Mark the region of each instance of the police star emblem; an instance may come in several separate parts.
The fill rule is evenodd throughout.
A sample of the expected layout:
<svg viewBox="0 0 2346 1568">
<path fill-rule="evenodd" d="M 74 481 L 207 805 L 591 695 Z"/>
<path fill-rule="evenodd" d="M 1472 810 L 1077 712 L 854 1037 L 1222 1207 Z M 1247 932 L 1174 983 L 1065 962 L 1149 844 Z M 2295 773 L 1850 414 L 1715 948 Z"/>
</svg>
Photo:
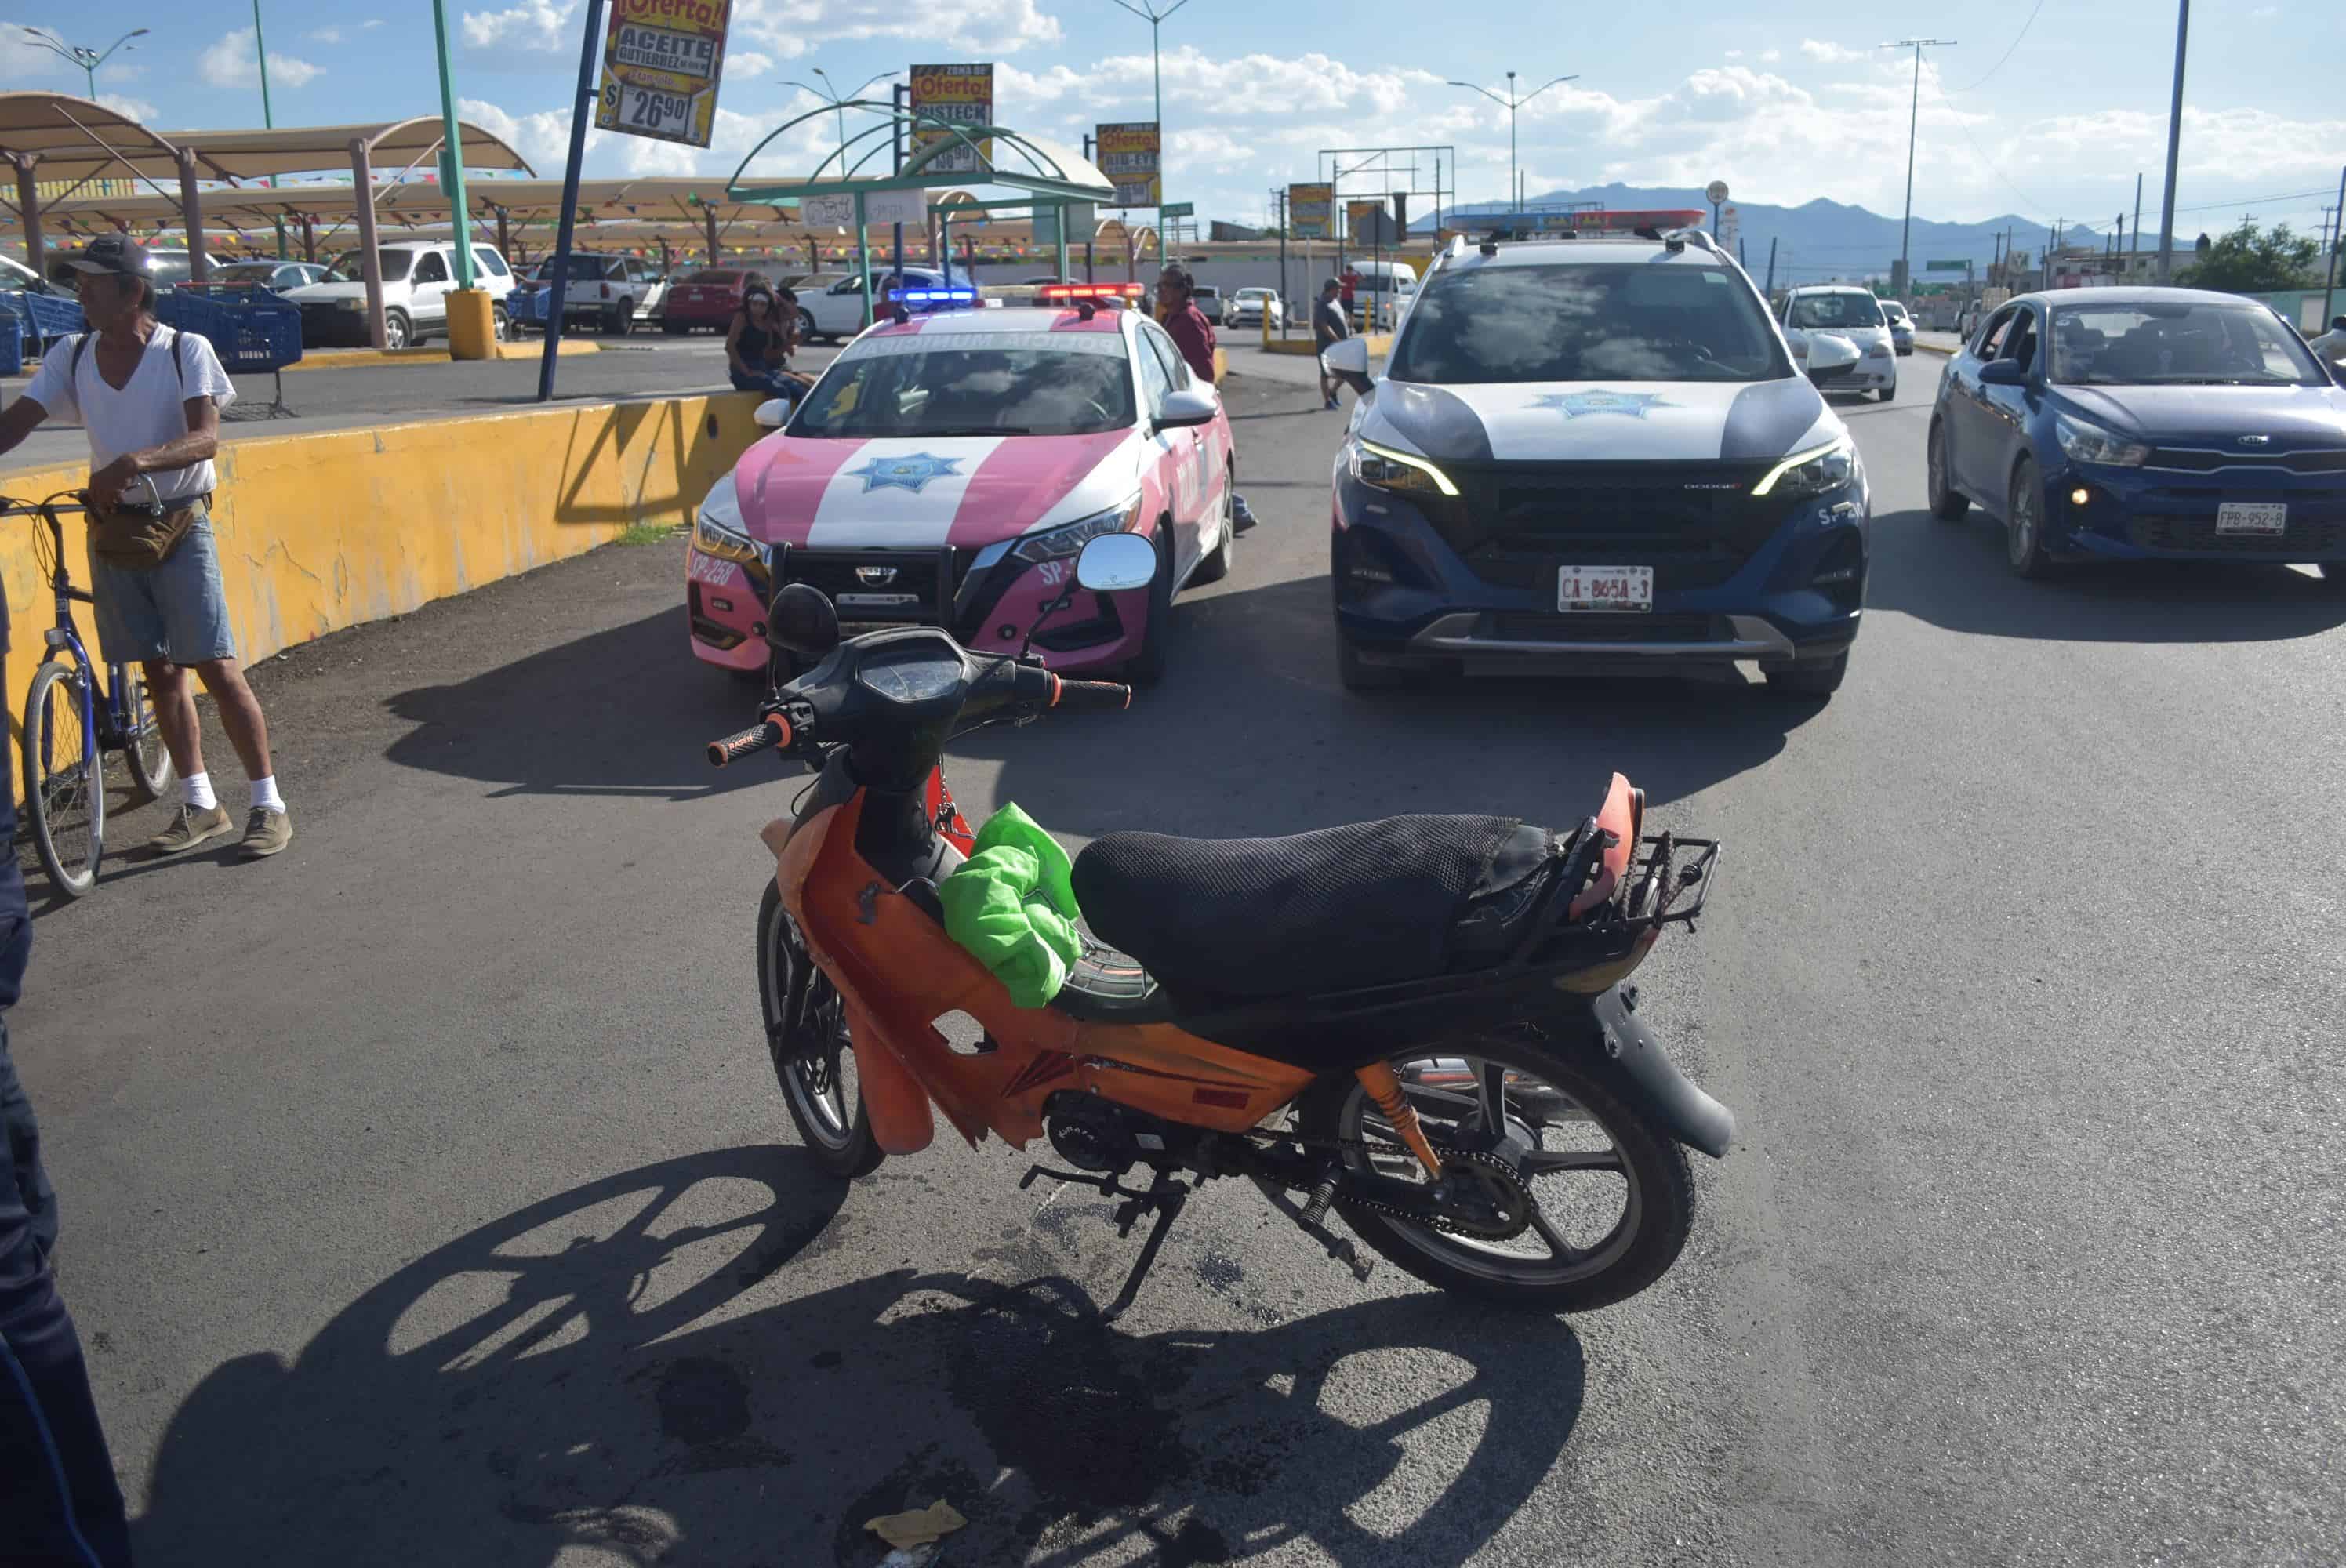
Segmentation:
<svg viewBox="0 0 2346 1568">
<path fill-rule="evenodd" d="M 862 478 L 864 494 L 884 488 L 902 488 L 918 494 L 928 483 L 942 477 L 960 477 L 959 458 L 939 457 L 924 452 L 891 457 L 875 457 L 862 468 L 846 471 L 850 476 Z"/>
<path fill-rule="evenodd" d="M 1623 393 L 1603 389 L 1594 389 L 1590 391 L 1540 396 L 1532 407 L 1559 409 L 1569 419 L 1596 414 L 1618 414 L 1642 420 L 1649 408 L 1674 406 L 1657 394 Z"/>
</svg>

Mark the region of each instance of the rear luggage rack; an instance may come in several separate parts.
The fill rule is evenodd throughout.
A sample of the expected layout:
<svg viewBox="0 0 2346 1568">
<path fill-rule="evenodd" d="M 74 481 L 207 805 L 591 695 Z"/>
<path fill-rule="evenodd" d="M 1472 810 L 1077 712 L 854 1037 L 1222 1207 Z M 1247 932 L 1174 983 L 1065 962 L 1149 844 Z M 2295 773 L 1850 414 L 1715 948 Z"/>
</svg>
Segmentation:
<svg viewBox="0 0 2346 1568">
<path fill-rule="evenodd" d="M 1650 853 L 1634 864 L 1620 905 L 1625 924 L 1639 932 L 1682 921 L 1690 928 L 1702 912 L 1713 883 L 1721 847 L 1718 840 L 1677 837 L 1667 833 L 1644 837 L 1640 845 Z M 1680 901 L 1691 890 L 1691 902 Z"/>
</svg>

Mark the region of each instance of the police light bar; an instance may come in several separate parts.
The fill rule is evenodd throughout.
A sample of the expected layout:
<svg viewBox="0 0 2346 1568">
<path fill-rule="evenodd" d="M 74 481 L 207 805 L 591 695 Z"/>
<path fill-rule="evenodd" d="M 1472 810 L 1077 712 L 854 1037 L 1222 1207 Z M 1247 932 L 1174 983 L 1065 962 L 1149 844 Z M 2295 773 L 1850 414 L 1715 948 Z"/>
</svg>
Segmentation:
<svg viewBox="0 0 2346 1568">
<path fill-rule="evenodd" d="M 1121 303 L 1138 300 L 1143 295 L 1143 286 L 1137 281 L 1123 284 L 1045 285 L 1038 290 L 1038 299 L 1046 302 L 1071 302 L 1080 300 Z"/>
<path fill-rule="evenodd" d="M 951 288 L 928 288 L 924 289 L 900 289 L 889 290 L 887 297 L 890 301 L 909 304 L 974 304 L 979 296 L 974 289 Z"/>
</svg>

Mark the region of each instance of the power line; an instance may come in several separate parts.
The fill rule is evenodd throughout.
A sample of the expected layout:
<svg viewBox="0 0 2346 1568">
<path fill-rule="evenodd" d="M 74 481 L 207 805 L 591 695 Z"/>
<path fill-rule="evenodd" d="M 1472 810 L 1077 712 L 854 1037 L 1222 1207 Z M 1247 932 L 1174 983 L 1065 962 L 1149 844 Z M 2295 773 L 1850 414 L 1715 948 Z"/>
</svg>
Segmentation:
<svg viewBox="0 0 2346 1568">
<path fill-rule="evenodd" d="M 1953 90 L 1958 93 L 1966 93 L 1975 89 L 1993 77 L 2016 49 L 2028 32 L 2043 5 L 2045 0 L 2038 0 L 2013 43 L 1984 76 L 1966 87 Z"/>
<path fill-rule="evenodd" d="M 2275 201 L 2327 197 L 2332 193 L 2326 188 L 2310 191 L 2221 201 L 2198 206 L 2176 208 L 2177 212 L 2193 212 L 2262 204 Z"/>
<path fill-rule="evenodd" d="M 1981 163 L 1986 165 L 2001 184 L 2028 205 L 2022 216 L 2041 213 L 2044 204 L 2022 191 L 2003 172 L 1998 161 L 1989 157 L 1978 145 L 1962 118 L 1962 111 L 1948 99 L 1945 90 L 1940 86 L 1934 76 L 1934 92 L 1951 111 L 1957 128 L 1978 157 Z"/>
</svg>

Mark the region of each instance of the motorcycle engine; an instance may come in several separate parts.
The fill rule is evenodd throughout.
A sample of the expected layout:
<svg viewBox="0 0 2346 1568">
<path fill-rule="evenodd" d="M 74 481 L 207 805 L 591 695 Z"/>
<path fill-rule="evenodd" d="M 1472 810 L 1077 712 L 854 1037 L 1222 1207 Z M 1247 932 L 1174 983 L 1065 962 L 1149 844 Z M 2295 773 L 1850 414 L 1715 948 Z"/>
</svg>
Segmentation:
<svg viewBox="0 0 2346 1568">
<path fill-rule="evenodd" d="M 1143 1150 L 1137 1139 L 1137 1129 L 1122 1107 L 1092 1095 L 1064 1093 L 1053 1095 L 1046 1105 L 1046 1131 L 1053 1147 L 1064 1160 L 1079 1169 L 1120 1175 L 1139 1158 Z"/>
</svg>

